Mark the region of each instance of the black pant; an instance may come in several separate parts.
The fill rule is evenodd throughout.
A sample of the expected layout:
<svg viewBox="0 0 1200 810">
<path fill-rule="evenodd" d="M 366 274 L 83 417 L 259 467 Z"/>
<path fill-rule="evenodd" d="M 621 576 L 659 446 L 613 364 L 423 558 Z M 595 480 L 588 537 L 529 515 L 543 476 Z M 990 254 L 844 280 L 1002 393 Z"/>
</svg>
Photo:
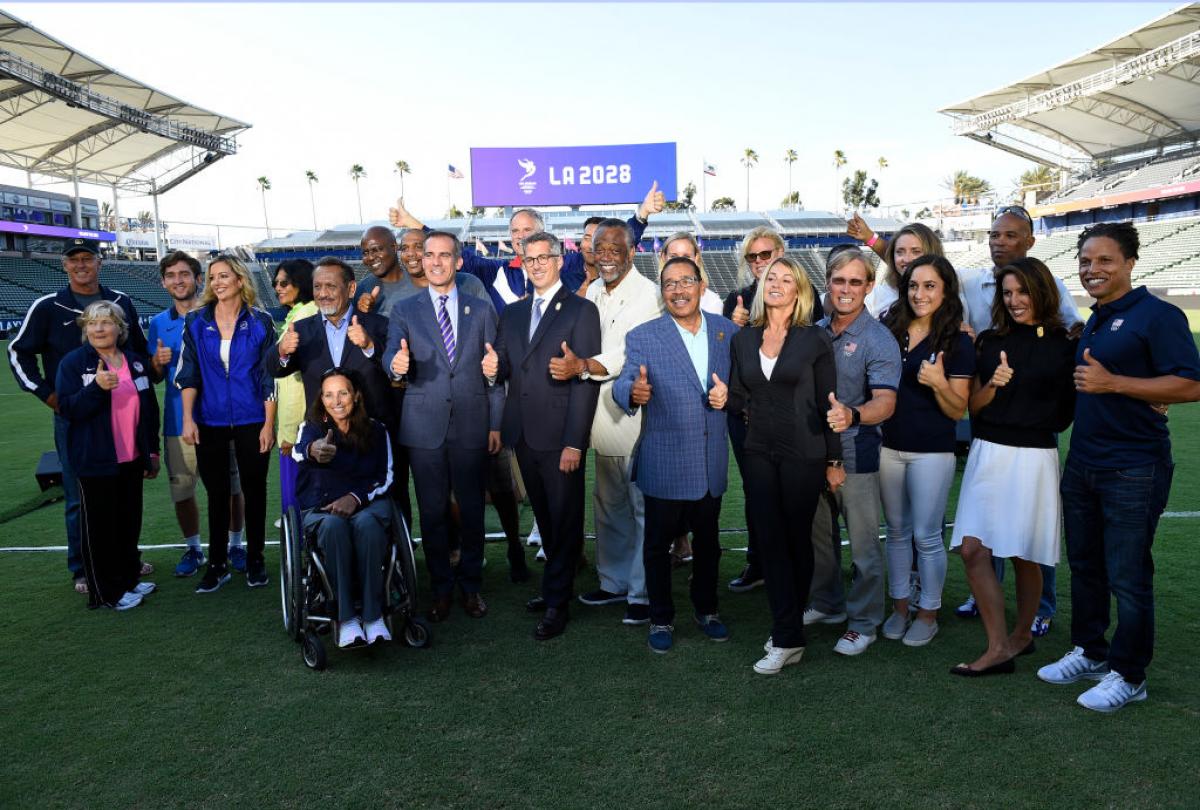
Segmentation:
<svg viewBox="0 0 1200 810">
<path fill-rule="evenodd" d="M 728 418 L 728 429 L 730 442 L 742 482 L 744 503 L 749 503 L 749 486 L 746 473 L 744 444 L 747 433 L 747 427 L 741 414 L 730 414 Z M 759 516 L 749 509 L 745 509 L 747 536 L 746 562 L 748 566 L 761 573 L 762 569 L 762 561 L 760 557 L 760 537 Z"/>
<path fill-rule="evenodd" d="M 765 579 L 772 616 L 772 642 L 775 647 L 789 648 L 805 646 L 803 613 L 807 605 L 814 565 L 811 531 L 817 504 L 825 485 L 825 461 L 798 460 L 773 454 L 746 452 L 745 471 L 748 486 L 747 513 L 758 514 L 763 529 L 761 550 Z"/>
<path fill-rule="evenodd" d="M 547 558 L 543 571 L 542 595 L 548 607 L 560 608 L 569 603 L 573 595 L 574 577 L 583 548 L 584 500 L 584 480 L 587 454 L 584 450 L 578 469 L 571 473 L 564 473 L 559 470 L 561 450 L 537 451 L 530 448 L 521 440 L 515 448 L 518 463 L 542 538 L 542 546 Z"/>
<path fill-rule="evenodd" d="M 721 497 L 708 494 L 696 501 L 669 500 L 644 495 L 645 515 L 643 553 L 651 623 L 658 625 L 672 625 L 675 613 L 672 596 L 670 548 L 673 540 L 688 527 L 693 535 L 693 556 L 690 595 L 695 613 L 699 616 L 717 613 L 718 604 L 717 595 L 718 566 L 721 552 L 718 536 Z"/>
<path fill-rule="evenodd" d="M 228 535 L 230 519 L 229 443 L 233 443 L 245 506 L 245 533 L 248 565 L 263 562 L 266 510 L 266 484 L 271 454 L 259 452 L 259 437 L 262 427 L 261 423 L 228 427 L 198 425 L 199 439 L 196 449 L 198 471 L 206 491 L 208 503 L 209 561 L 212 566 L 224 567 L 228 559 Z"/>
<path fill-rule="evenodd" d="M 412 509 L 409 490 L 409 477 L 410 463 L 407 448 L 399 443 L 399 428 L 405 388 L 393 387 L 389 390 L 392 410 L 383 421 L 391 441 L 393 457 L 393 484 L 389 494 L 406 521 L 408 528 L 412 531 Z"/>
<path fill-rule="evenodd" d="M 112 606 L 137 585 L 140 571 L 138 544 L 142 520 L 143 476 L 145 467 L 141 458 L 118 465 L 117 474 L 112 476 L 80 476 L 78 480 L 81 500 L 81 551 L 84 571 L 89 589 L 89 607 Z"/>
<path fill-rule="evenodd" d="M 450 562 L 450 495 L 452 491 L 458 505 L 459 519 L 458 534 L 461 551 L 458 580 L 465 595 L 480 591 L 484 540 L 484 494 L 488 460 L 487 448 L 462 448 L 448 444 L 435 449 L 408 448 L 421 523 L 422 545 L 435 596 L 446 596 L 452 593 L 455 581 Z"/>
</svg>

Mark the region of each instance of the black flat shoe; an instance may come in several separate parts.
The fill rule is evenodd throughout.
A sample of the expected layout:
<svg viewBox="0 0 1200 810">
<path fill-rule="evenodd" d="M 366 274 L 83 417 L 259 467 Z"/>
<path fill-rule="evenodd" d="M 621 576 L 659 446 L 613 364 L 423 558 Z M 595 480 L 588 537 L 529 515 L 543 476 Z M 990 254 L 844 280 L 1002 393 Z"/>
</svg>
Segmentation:
<svg viewBox="0 0 1200 810">
<path fill-rule="evenodd" d="M 981 677 L 1004 674 L 1013 674 L 1015 671 L 1015 663 L 1011 658 L 980 670 L 973 669 L 966 664 L 960 664 L 949 670 L 950 674 L 963 677 Z"/>
<path fill-rule="evenodd" d="M 1028 645 L 1021 650 L 1017 655 L 1020 656 L 1024 656 L 1029 655 L 1036 652 L 1036 645 L 1035 641 L 1031 640 Z"/>
</svg>

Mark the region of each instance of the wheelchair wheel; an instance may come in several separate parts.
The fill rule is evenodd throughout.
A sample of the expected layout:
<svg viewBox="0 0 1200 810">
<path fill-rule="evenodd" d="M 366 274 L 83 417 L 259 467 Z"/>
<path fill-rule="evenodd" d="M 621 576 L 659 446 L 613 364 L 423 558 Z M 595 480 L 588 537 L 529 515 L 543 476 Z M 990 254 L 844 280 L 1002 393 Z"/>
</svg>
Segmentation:
<svg viewBox="0 0 1200 810">
<path fill-rule="evenodd" d="M 304 630 L 303 542 L 302 529 L 298 513 L 294 507 L 289 507 L 282 520 L 280 532 L 280 588 L 283 619 L 285 631 L 296 641 L 301 641 Z"/>
<path fill-rule="evenodd" d="M 400 510 L 392 503 L 392 520 L 397 552 L 397 561 L 403 580 L 399 585 L 405 603 L 400 606 L 409 616 L 413 616 L 418 612 L 417 593 L 417 575 L 414 549 L 409 529 Z"/>
<path fill-rule="evenodd" d="M 404 641 L 407 646 L 412 648 L 419 649 L 428 647 L 432 641 L 432 635 L 431 630 L 427 622 L 423 619 L 414 617 L 409 619 L 405 624 L 404 633 Z"/>
<path fill-rule="evenodd" d="M 327 654 L 323 643 L 317 634 L 311 631 L 305 631 L 303 635 L 302 652 L 304 663 L 310 668 L 317 671 L 324 670 L 327 664 Z"/>
</svg>

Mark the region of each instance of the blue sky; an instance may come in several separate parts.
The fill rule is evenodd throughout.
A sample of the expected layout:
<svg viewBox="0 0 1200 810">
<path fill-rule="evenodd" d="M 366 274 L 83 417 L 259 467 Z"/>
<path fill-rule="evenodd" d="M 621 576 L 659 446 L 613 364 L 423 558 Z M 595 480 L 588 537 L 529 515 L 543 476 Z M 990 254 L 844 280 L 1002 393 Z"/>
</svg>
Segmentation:
<svg viewBox="0 0 1200 810">
<path fill-rule="evenodd" d="M 380 217 L 400 189 L 392 164 L 404 158 L 415 170 L 405 181 L 408 207 L 429 218 L 447 209 L 446 164 L 469 170 L 469 147 L 678 141 L 680 184 L 701 180 L 701 160 L 716 164 L 719 176 L 708 179 L 708 200 L 726 194 L 745 207 L 745 171 L 737 162 L 746 146 L 758 150 L 761 164 L 751 173 L 751 207 L 775 207 L 788 190 L 785 149 L 799 151 L 793 181 L 807 208 L 829 208 L 838 196 L 832 151 L 844 149 L 853 168 L 875 169 L 880 155 L 890 162 L 879 181 L 885 204 L 942 196 L 941 180 L 958 168 L 969 169 L 1004 189 L 1029 163 L 953 135 L 940 107 L 1010 83 L 1089 50 L 1175 7 L 1173 3 L 1122 3 L 752 4 L 175 4 L 7 4 L 6 10 L 118 70 L 200 106 L 250 121 L 255 127 L 240 138 L 240 151 L 160 199 L 163 219 L 262 225 L 263 214 L 254 178 L 269 176 L 268 210 L 274 231 L 312 227 L 305 169 L 317 172 L 317 221 L 323 227 L 358 219 L 349 166 L 360 162 L 368 172 L 361 188 L 365 218 Z M 469 206 L 469 178 L 450 185 L 454 204 Z M 150 207 L 146 200 L 121 200 L 122 214 Z"/>
</svg>

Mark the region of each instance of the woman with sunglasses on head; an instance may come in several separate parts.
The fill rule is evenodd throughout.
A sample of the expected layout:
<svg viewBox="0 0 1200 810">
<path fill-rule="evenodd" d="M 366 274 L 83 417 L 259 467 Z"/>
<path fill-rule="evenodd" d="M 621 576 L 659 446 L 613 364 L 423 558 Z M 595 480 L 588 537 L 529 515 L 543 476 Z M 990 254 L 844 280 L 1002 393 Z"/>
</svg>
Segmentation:
<svg viewBox="0 0 1200 810">
<path fill-rule="evenodd" d="M 923 256 L 910 263 L 900 281 L 905 293 L 882 319 L 901 348 L 902 372 L 894 415 L 884 423 L 880 468 L 880 489 L 887 530 L 888 587 L 895 606 L 882 628 L 883 637 L 914 646 L 929 644 L 938 631 L 937 617 L 946 570 L 946 553 L 942 536 L 946 503 L 955 472 L 955 422 L 965 414 L 975 363 L 972 339 L 961 330 L 962 313 L 957 276 L 952 265 L 943 257 Z M 910 605 L 910 579 L 915 543 L 921 589 L 918 605 Z"/>
<path fill-rule="evenodd" d="M 281 510 L 285 512 L 294 502 L 295 480 L 297 468 L 290 452 L 307 409 L 305 392 L 300 373 L 296 371 L 291 376 L 276 379 L 277 418 L 276 439 L 279 450 L 279 466 Z M 305 259 L 292 259 L 280 263 L 276 269 L 274 287 L 280 306 L 271 310 L 277 329 L 276 339 L 282 336 L 293 322 L 317 313 L 317 306 L 313 299 L 312 277 L 314 266 Z"/>
<path fill-rule="evenodd" d="M 696 263 L 700 271 L 701 279 L 707 285 L 711 284 L 704 265 L 699 243 L 693 235 L 687 232 L 681 231 L 670 235 L 661 245 L 658 256 L 660 273 L 664 264 L 672 258 L 685 257 Z M 718 315 L 723 314 L 724 302 L 711 288 L 707 286 L 701 298 L 700 307 L 702 311 Z"/>
<path fill-rule="evenodd" d="M 988 640 L 987 650 L 970 664 L 958 664 L 950 673 L 970 677 L 1014 672 L 1014 657 L 1032 649 L 1031 627 L 1042 593 L 1042 565 L 1057 565 L 1062 524 L 1057 437 L 1072 421 L 1075 401 L 1074 376 L 1076 339 L 1070 338 L 1061 316 L 1058 290 L 1051 272 L 1038 259 L 1022 258 L 1000 269 L 991 318 L 997 326 L 981 333 L 976 344 L 977 367 L 970 400 L 973 439 L 962 481 L 951 548 L 960 551 Z M 1003 590 L 993 570 L 993 558 L 1011 558 L 1016 574 L 1017 619 L 1011 635 L 1006 629 Z"/>
</svg>

